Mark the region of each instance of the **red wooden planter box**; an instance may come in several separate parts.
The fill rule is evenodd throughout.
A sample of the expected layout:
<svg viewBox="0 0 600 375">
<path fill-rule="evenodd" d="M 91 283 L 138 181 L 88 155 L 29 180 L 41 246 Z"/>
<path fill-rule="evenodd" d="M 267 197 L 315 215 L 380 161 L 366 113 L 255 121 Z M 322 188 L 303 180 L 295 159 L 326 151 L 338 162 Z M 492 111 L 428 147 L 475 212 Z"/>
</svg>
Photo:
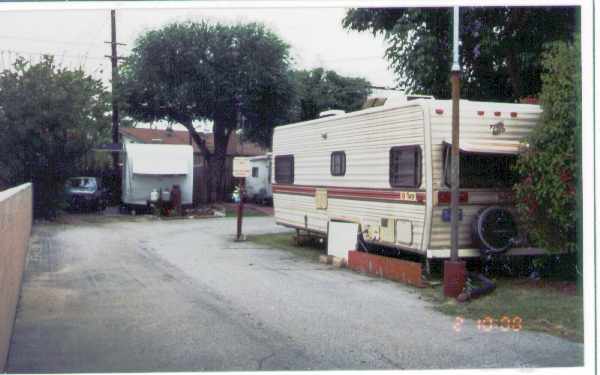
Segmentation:
<svg viewBox="0 0 600 375">
<path fill-rule="evenodd" d="M 421 263 L 414 262 L 356 251 L 348 251 L 348 258 L 347 267 L 358 272 L 362 272 L 392 280 L 407 283 L 419 287 L 423 287 L 422 274 L 422 268 Z"/>
</svg>

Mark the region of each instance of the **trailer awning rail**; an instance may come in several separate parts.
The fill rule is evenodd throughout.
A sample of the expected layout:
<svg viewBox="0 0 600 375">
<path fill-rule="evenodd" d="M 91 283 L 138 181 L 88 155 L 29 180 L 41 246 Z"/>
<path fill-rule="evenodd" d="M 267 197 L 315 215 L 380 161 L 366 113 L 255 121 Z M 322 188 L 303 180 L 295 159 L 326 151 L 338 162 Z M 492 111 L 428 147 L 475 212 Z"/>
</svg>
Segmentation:
<svg viewBox="0 0 600 375">
<path fill-rule="evenodd" d="M 478 143 L 460 142 L 460 151 L 468 153 L 483 153 L 492 154 L 515 155 L 522 153 L 527 150 L 528 146 L 524 144 L 516 142 L 492 143 Z M 451 147 L 451 140 L 444 140 L 444 146 Z"/>
</svg>

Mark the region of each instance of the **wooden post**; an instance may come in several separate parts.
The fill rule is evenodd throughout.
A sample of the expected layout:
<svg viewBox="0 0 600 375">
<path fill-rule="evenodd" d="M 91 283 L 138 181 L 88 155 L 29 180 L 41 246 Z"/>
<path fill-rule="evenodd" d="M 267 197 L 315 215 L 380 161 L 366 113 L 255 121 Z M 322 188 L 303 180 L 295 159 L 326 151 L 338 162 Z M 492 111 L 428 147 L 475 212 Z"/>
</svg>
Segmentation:
<svg viewBox="0 0 600 375">
<path fill-rule="evenodd" d="M 240 184 L 239 197 L 239 201 L 237 213 L 237 241 L 242 241 L 243 239 L 242 226 L 243 218 L 244 200 L 245 182 L 245 178 L 241 178 Z"/>
</svg>

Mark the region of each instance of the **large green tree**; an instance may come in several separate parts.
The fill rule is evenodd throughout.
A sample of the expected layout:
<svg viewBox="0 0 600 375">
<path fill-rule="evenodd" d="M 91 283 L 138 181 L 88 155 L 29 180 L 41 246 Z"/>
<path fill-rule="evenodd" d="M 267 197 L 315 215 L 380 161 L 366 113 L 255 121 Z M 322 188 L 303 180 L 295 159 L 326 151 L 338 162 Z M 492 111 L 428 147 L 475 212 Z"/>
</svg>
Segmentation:
<svg viewBox="0 0 600 375">
<path fill-rule="evenodd" d="M 541 88 L 541 57 L 545 43 L 556 41 L 571 41 L 578 25 L 576 7 L 461 7 L 460 50 L 462 74 L 461 93 L 467 99 L 507 101 L 538 94 Z M 399 87 L 414 94 L 431 94 L 440 98 L 450 98 L 449 74 L 451 65 L 452 13 L 451 8 L 360 8 L 348 10 L 342 25 L 348 29 L 371 32 L 376 35 L 383 35 L 389 46 L 386 51 L 386 57 L 397 76 Z"/>
<path fill-rule="evenodd" d="M 289 59 L 288 45 L 262 25 L 256 23 L 229 25 L 187 22 L 170 24 L 161 29 L 147 32 L 136 40 L 132 53 L 124 62 L 121 72 L 121 90 L 127 103 L 128 114 L 136 120 L 146 121 L 165 120 L 184 125 L 209 163 L 211 177 L 208 181 L 209 188 L 217 193 L 217 200 L 224 199 L 224 164 L 229 136 L 239 128 L 242 121 L 248 133 L 267 133 L 276 125 L 285 121 L 290 104 L 292 87 L 288 70 Z M 194 127 L 194 121 L 209 119 L 213 121 L 214 151 L 210 151 Z"/>
<path fill-rule="evenodd" d="M 302 121 L 317 118 L 320 112 L 330 109 L 340 109 L 348 112 L 360 109 L 371 92 L 370 86 L 370 82 L 362 78 L 347 77 L 330 70 L 326 70 L 322 68 L 316 68 L 311 70 L 304 70 L 294 71 L 293 74 L 297 89 L 297 95 L 295 103 L 293 115 L 297 117 L 293 120 Z"/>
<path fill-rule="evenodd" d="M 57 67 L 52 57 L 46 56 L 39 64 L 31 64 L 22 59 L 17 60 L 13 69 L 0 72 L 0 171 L 4 171 L 11 185 L 27 182 L 33 182 L 35 212 L 37 216 L 51 216 L 61 203 L 65 180 L 77 169 L 82 158 L 96 144 L 104 142 L 109 138 L 110 128 L 108 93 L 104 89 L 102 82 L 87 75 L 80 69 L 73 70 Z"/>
<path fill-rule="evenodd" d="M 343 76 L 334 71 L 321 68 L 317 68 L 310 70 L 292 70 L 288 73 L 292 88 L 288 95 L 291 104 L 287 113 L 282 113 L 282 117 L 278 119 L 280 124 L 285 124 L 309 120 L 317 118 L 320 112 L 331 109 L 340 109 L 348 112 L 360 109 L 371 91 L 371 86 L 370 82 L 362 78 Z M 244 138 L 258 143 L 267 147 L 271 147 L 272 137 L 272 127 L 244 127 L 242 134 Z"/>
</svg>

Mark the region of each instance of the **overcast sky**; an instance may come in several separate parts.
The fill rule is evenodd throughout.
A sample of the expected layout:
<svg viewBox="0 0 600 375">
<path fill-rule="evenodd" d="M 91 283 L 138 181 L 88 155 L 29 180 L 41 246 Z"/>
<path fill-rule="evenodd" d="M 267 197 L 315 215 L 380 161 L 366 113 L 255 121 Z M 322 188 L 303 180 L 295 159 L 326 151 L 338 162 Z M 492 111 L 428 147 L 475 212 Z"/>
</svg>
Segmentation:
<svg viewBox="0 0 600 375">
<path fill-rule="evenodd" d="M 136 38 L 147 30 L 155 29 L 174 21 L 199 20 L 204 19 L 225 23 L 257 21 L 264 23 L 290 45 L 296 67 L 305 69 L 321 66 L 345 75 L 366 78 L 375 86 L 394 86 L 394 75 L 388 69 L 387 61 L 383 57 L 385 46 L 382 38 L 376 38 L 369 33 L 349 32 L 342 28 L 341 21 L 345 13 L 344 8 L 312 8 L 208 9 L 204 8 L 172 9 L 147 8 L 143 9 L 117 9 L 117 39 L 128 46 L 119 46 L 119 55 L 127 55 Z M 73 9 L 63 10 L 0 11 L 0 71 L 10 65 L 18 54 L 37 62 L 42 53 L 54 54 L 58 62 L 71 67 L 82 65 L 86 71 L 108 83 L 110 76 L 110 61 L 103 56 L 110 53 L 110 45 L 103 43 L 110 40 L 110 9 L 77 10 Z"/>
</svg>

